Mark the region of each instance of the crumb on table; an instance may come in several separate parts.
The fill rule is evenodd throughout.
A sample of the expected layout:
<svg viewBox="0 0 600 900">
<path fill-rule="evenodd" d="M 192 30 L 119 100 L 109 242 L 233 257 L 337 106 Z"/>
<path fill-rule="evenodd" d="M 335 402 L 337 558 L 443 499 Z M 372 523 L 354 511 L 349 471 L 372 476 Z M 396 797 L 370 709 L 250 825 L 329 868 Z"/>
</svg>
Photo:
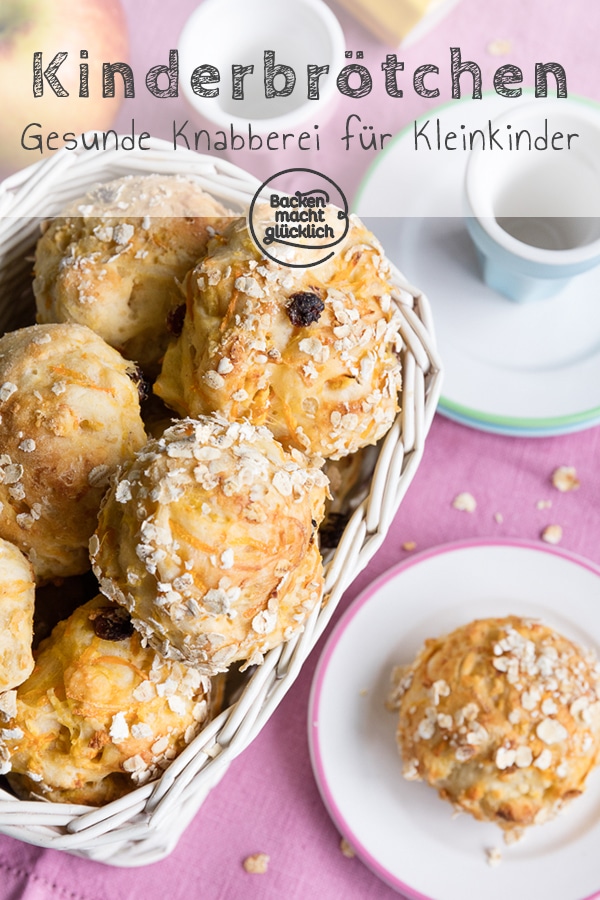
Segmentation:
<svg viewBox="0 0 600 900">
<path fill-rule="evenodd" d="M 475 511 L 477 504 L 473 495 L 468 492 L 461 492 L 453 499 L 452 505 L 455 509 L 471 513 Z"/>
<path fill-rule="evenodd" d="M 270 858 L 268 854 L 264 853 L 255 853 L 245 858 L 243 862 L 243 866 L 246 872 L 253 874 L 265 874 L 267 871 Z"/>
<path fill-rule="evenodd" d="M 580 482 L 577 476 L 576 469 L 570 466 L 560 466 L 554 470 L 551 477 L 552 485 L 561 492 L 566 492 L 576 490 L 580 487 Z"/>
<path fill-rule="evenodd" d="M 563 534 L 561 526 L 556 524 L 552 524 L 545 527 L 541 534 L 542 540 L 550 544 L 556 544 L 560 543 Z"/>
<path fill-rule="evenodd" d="M 343 855 L 347 858 L 354 858 L 356 854 L 354 850 L 348 841 L 343 837 L 340 842 L 340 849 Z"/>
</svg>

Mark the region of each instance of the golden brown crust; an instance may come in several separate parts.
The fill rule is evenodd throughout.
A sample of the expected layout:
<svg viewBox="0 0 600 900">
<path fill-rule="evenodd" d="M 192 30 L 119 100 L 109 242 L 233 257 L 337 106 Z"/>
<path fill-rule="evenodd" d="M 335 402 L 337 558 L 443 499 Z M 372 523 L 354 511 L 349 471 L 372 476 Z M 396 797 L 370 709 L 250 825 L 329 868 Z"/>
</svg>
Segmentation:
<svg viewBox="0 0 600 900">
<path fill-rule="evenodd" d="M 23 682 L 31 672 L 34 666 L 32 651 L 34 602 L 35 598 L 35 585 L 31 564 L 16 546 L 0 538 L 0 693 L 10 690 Z"/>
<path fill-rule="evenodd" d="M 125 177 L 98 187 L 69 206 L 61 216 L 53 220 L 38 242 L 36 253 L 34 289 L 39 321 L 44 323 L 71 321 L 88 326 L 129 359 L 134 359 L 152 374 L 165 350 L 170 336 L 167 319 L 170 310 L 182 302 L 177 283 L 196 262 L 214 231 L 224 228 L 229 221 L 226 209 L 202 190 L 194 180 L 180 176 L 150 174 Z"/>
<path fill-rule="evenodd" d="M 209 242 L 207 255 L 185 279 L 186 313 L 181 336 L 169 346 L 155 390 L 166 403 L 181 414 L 194 416 L 218 410 L 234 421 L 245 417 L 255 425 L 267 425 L 282 444 L 297 447 L 312 456 L 338 458 L 375 442 L 389 429 L 398 411 L 401 378 L 399 318 L 389 267 L 376 240 L 354 217 L 347 236 L 330 260 L 313 268 L 293 269 L 261 257 L 243 219 L 232 224 L 224 235 Z M 312 297 L 316 312 L 303 318 L 302 313 Z"/>
<path fill-rule="evenodd" d="M 125 611 L 98 595 L 57 626 L 39 648 L 33 673 L 15 694 L 13 716 L 3 715 L 5 723 L 0 734 L 0 758 L 12 784 L 20 795 L 34 795 L 53 801 L 103 805 L 159 774 L 196 734 L 208 716 L 209 680 L 179 663 L 162 660 L 153 650 L 143 647 L 141 637 L 132 629 Z"/>
<path fill-rule="evenodd" d="M 441 796 L 478 819 L 494 821 L 508 833 L 553 817 L 565 802 L 583 792 L 587 775 L 597 762 L 600 749 L 600 707 L 596 659 L 556 632 L 540 623 L 513 617 L 475 621 L 439 639 L 428 640 L 412 664 L 396 672 L 396 704 L 400 710 L 397 736 L 405 778 L 426 781 L 438 789 Z"/>
<path fill-rule="evenodd" d="M 72 324 L 33 326 L 3 335 L 0 344 L 0 537 L 15 543 L 31 560 L 38 582 L 88 571 L 87 543 L 95 527 L 99 507 L 110 473 L 146 441 L 140 414 L 138 389 L 130 377 L 132 366 L 88 328 Z"/>
<path fill-rule="evenodd" d="M 98 529 L 90 544 L 93 567 L 104 593 L 129 609 L 135 623 L 152 645 L 167 657 L 184 659 L 210 674 L 223 671 L 234 661 L 260 662 L 264 652 L 297 632 L 321 597 L 323 581 L 321 558 L 315 540 L 327 493 L 327 478 L 299 452 L 286 453 L 266 428 L 256 428 L 247 422 L 231 423 L 216 416 L 178 422 L 159 439 L 153 439 L 122 472 L 107 494 L 99 519 Z"/>
</svg>

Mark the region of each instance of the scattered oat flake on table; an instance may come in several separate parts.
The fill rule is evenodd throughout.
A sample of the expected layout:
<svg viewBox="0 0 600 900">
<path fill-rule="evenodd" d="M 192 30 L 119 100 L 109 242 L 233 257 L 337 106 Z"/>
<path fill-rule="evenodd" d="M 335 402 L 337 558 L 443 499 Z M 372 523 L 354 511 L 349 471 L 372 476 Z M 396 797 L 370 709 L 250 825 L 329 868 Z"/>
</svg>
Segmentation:
<svg viewBox="0 0 600 900">
<path fill-rule="evenodd" d="M 551 480 L 554 487 L 561 492 L 566 492 L 578 489 L 581 483 L 577 477 L 576 468 L 568 466 L 560 466 L 552 472 Z"/>
<path fill-rule="evenodd" d="M 243 866 L 246 871 L 252 874 L 265 874 L 267 871 L 270 858 L 268 854 L 264 853 L 256 853 L 247 857 L 243 862 Z"/>
<path fill-rule="evenodd" d="M 551 508 L 552 504 L 552 500 L 538 500 L 536 503 L 536 507 L 538 510 L 547 509 Z"/>
<path fill-rule="evenodd" d="M 542 532 L 541 536 L 544 541 L 550 544 L 557 544 L 561 541 L 563 532 L 561 526 L 555 524 L 547 526 Z"/>
<path fill-rule="evenodd" d="M 498 512 L 497 511 L 494 515 L 494 519 L 498 524 L 502 524 L 504 520 L 503 517 L 502 513 Z"/>
<path fill-rule="evenodd" d="M 472 494 L 464 492 L 457 495 L 452 502 L 453 507 L 458 510 L 468 512 L 473 512 L 477 507 L 476 501 Z"/>
<path fill-rule="evenodd" d="M 416 548 L 416 542 L 412 541 L 407 541 L 402 544 L 402 549 L 409 552 L 415 550 Z"/>
<path fill-rule="evenodd" d="M 508 55 L 512 49 L 512 44 L 511 40 L 499 38 L 488 43 L 487 48 L 488 53 L 493 56 L 499 56 Z"/>
<path fill-rule="evenodd" d="M 340 844 L 340 848 L 343 855 L 347 858 L 354 858 L 356 854 L 353 848 L 345 838 L 342 838 Z"/>
<path fill-rule="evenodd" d="M 502 859 L 502 855 L 500 849 L 496 847 L 485 848 L 486 857 L 488 865 L 492 867 L 495 867 L 499 865 Z"/>
</svg>

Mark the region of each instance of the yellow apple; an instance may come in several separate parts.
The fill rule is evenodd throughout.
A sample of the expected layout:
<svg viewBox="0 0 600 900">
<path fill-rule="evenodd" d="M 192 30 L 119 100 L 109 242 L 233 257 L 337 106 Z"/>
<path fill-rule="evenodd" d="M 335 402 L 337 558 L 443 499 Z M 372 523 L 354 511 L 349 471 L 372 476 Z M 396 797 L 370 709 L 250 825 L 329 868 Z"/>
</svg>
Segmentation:
<svg viewBox="0 0 600 900">
<path fill-rule="evenodd" d="M 102 98 L 102 63 L 128 62 L 128 40 L 125 16 L 119 0 L 0 0 L 0 173 L 4 175 L 41 158 L 41 152 L 48 154 L 63 145 L 62 135 L 69 132 L 79 135 L 84 131 L 108 129 L 116 114 L 123 94 L 121 77 L 115 77 L 115 98 Z M 68 53 L 55 75 L 69 95 L 57 97 L 46 77 L 42 77 L 42 97 L 34 96 L 34 53 L 41 53 L 41 68 L 43 73 L 59 53 Z M 44 134 L 43 149 L 25 150 L 21 145 L 23 130 L 32 123 L 38 123 L 40 127 L 32 130 Z M 89 96 L 80 96 L 80 65 L 87 65 L 89 74 Z M 54 132 L 58 137 L 47 139 Z"/>
</svg>

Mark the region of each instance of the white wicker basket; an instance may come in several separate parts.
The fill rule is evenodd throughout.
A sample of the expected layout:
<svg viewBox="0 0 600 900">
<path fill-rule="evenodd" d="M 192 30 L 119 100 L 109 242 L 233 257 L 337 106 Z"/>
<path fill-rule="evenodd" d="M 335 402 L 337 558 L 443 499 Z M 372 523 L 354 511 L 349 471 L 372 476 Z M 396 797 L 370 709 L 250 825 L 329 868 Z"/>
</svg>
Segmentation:
<svg viewBox="0 0 600 900">
<path fill-rule="evenodd" d="M 312 615 L 303 632 L 287 644 L 268 653 L 264 663 L 250 676 L 237 702 L 214 719 L 169 767 L 160 780 L 146 785 L 101 808 L 20 800 L 0 789 L 0 832 L 30 843 L 121 866 L 136 866 L 152 863 L 168 855 L 214 785 L 218 782 L 233 758 L 243 751 L 263 727 L 297 676 L 302 665 L 328 623 L 344 591 L 381 545 L 393 518 L 419 464 L 425 440 L 440 394 L 440 366 L 435 348 L 429 305 L 424 295 L 395 273 L 402 297 L 403 377 L 402 412 L 379 448 L 366 495 L 352 513 L 336 548 L 326 558 L 326 603 Z M 247 207 L 259 183 L 234 165 L 185 150 L 174 151 L 168 143 L 153 138 L 147 151 L 64 151 L 7 179 L 0 187 L 0 331 L 33 322 L 31 295 L 31 254 L 42 221 L 95 184 L 128 174 L 148 172 L 191 174 L 216 197 L 241 210 Z"/>
</svg>

